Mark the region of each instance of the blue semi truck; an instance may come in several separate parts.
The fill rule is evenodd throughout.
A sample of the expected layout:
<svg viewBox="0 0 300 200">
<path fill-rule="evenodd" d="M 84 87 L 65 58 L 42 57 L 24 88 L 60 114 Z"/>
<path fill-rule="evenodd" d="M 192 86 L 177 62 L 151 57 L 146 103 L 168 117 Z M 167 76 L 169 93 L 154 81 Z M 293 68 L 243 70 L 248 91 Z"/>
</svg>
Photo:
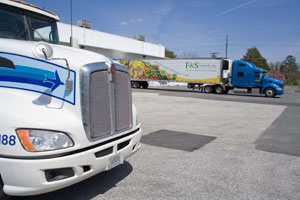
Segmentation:
<svg viewBox="0 0 300 200">
<path fill-rule="evenodd" d="M 284 85 L 282 81 L 268 77 L 266 71 L 255 66 L 252 63 L 240 60 L 218 59 L 208 59 L 168 59 L 146 60 L 121 60 L 120 63 L 126 66 L 130 72 L 132 87 L 137 88 L 148 88 L 148 81 L 179 82 L 187 83 L 187 87 L 193 89 L 198 89 L 206 93 L 226 94 L 231 90 L 235 88 L 246 88 L 248 92 L 252 92 L 252 88 L 259 88 L 260 94 L 263 94 L 267 97 L 274 97 L 277 95 L 283 95 Z"/>
<path fill-rule="evenodd" d="M 229 82 L 229 89 L 231 89 L 237 87 L 244 88 L 248 88 L 249 90 L 252 88 L 259 88 L 260 90 L 260 94 L 265 94 L 265 96 L 270 97 L 274 97 L 277 95 L 282 95 L 283 93 L 284 85 L 282 81 L 268 77 L 267 75 L 267 71 L 263 69 L 258 68 L 254 65 L 252 63 L 239 60 L 235 60 L 232 65 L 232 74 L 231 78 Z"/>
</svg>

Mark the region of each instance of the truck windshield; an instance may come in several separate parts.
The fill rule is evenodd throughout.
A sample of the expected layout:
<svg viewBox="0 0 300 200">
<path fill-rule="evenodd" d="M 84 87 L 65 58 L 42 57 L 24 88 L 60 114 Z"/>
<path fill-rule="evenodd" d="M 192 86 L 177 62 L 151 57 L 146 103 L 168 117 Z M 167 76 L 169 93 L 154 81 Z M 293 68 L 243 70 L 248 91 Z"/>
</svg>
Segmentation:
<svg viewBox="0 0 300 200">
<path fill-rule="evenodd" d="M 26 11 L 16 8 L 7 6 L 0 3 L 0 38 L 6 38 L 22 40 L 43 41 L 51 43 L 58 44 L 59 40 L 58 39 L 58 33 L 56 24 L 55 20 L 47 17 Z"/>
<path fill-rule="evenodd" d="M 263 77 L 268 77 L 267 72 L 262 72 Z"/>
</svg>

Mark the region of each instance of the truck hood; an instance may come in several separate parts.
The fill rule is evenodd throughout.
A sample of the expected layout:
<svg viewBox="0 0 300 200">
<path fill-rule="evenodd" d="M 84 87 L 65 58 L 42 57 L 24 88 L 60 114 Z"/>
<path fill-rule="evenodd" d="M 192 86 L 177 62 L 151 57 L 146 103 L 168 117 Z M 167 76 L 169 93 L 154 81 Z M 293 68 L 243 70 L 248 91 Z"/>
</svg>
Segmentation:
<svg viewBox="0 0 300 200">
<path fill-rule="evenodd" d="M 75 66 L 81 66 L 89 63 L 98 62 L 114 62 L 109 58 L 108 58 L 100 54 L 94 53 L 86 50 L 78 49 L 61 45 L 49 44 L 53 49 L 53 58 L 64 58 L 68 60 L 70 65 Z M 30 41 L 26 41 L 10 39 L 2 39 L 1 37 L 0 42 L 0 52 L 4 52 L 8 53 L 17 54 L 25 56 L 32 57 L 37 59 L 41 59 L 37 57 L 36 57 L 33 51 L 33 50 L 35 46 L 38 42 Z"/>
<path fill-rule="evenodd" d="M 265 77 L 266 81 L 271 82 L 281 87 L 283 87 L 283 81 L 278 80 L 273 78 L 267 77 Z"/>
</svg>

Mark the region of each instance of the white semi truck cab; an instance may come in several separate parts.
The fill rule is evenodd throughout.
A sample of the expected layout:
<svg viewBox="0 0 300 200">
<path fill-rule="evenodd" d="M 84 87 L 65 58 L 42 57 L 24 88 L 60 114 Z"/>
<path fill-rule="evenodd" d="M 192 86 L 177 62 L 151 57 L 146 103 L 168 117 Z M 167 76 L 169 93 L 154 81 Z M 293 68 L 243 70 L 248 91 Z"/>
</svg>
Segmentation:
<svg viewBox="0 0 300 200">
<path fill-rule="evenodd" d="M 141 129 L 136 110 L 132 102 L 129 72 L 126 68 L 110 59 L 101 55 L 87 51 L 59 45 L 58 32 L 56 22 L 60 19 L 54 14 L 38 8 L 31 4 L 21 1 L 0 0 L 0 146 L 0 199 L 5 199 L 7 195 L 18 196 L 34 195 L 53 191 L 73 184 L 121 164 L 140 148 Z"/>
</svg>

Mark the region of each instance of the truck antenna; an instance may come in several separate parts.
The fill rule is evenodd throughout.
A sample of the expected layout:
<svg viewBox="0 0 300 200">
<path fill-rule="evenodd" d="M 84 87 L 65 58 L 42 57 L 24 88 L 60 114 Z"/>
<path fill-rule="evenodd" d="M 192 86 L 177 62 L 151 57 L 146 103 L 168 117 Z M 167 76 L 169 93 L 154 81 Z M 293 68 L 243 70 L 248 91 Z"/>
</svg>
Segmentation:
<svg viewBox="0 0 300 200">
<path fill-rule="evenodd" d="M 226 45 L 225 54 L 225 58 L 229 58 L 227 57 L 228 55 L 227 56 L 228 53 L 228 33 L 226 36 Z"/>
</svg>

